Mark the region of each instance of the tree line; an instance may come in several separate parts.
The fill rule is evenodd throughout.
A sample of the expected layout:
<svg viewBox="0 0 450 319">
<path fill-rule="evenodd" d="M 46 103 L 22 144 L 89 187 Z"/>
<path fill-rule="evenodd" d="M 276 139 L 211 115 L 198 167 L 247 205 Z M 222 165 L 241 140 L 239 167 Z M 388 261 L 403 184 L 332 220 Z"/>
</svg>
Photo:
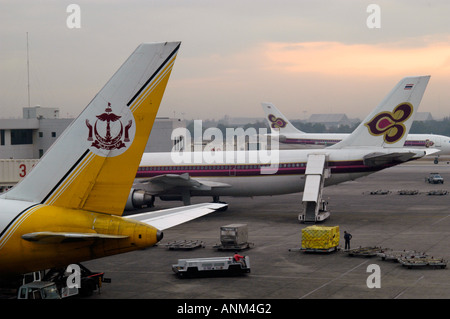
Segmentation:
<svg viewBox="0 0 450 319">
<path fill-rule="evenodd" d="M 434 134 L 439 135 L 450 136 L 450 118 L 448 117 L 441 120 L 419 121 L 414 121 L 410 131 L 411 134 Z M 316 123 L 306 123 L 298 121 L 293 121 L 292 124 L 300 130 L 309 133 L 351 133 L 361 123 L 356 123 L 353 125 L 342 125 L 338 127 L 334 127 L 326 128 L 325 125 Z"/>
<path fill-rule="evenodd" d="M 415 121 L 411 128 L 410 133 L 415 134 L 432 134 L 450 136 L 450 118 L 447 117 L 441 120 L 421 121 Z M 352 125 L 347 125 L 335 126 L 327 128 L 324 124 L 316 123 L 311 123 L 300 121 L 294 121 L 291 123 L 298 129 L 307 133 L 352 133 L 360 123 L 356 123 Z M 266 128 L 269 133 L 270 129 L 266 122 L 260 122 L 243 125 L 226 125 L 212 121 L 208 121 L 206 125 L 203 122 L 203 131 L 210 127 L 216 127 L 220 129 L 225 137 L 226 128 L 233 128 L 242 127 L 244 130 L 250 127 L 254 127 L 257 131 L 260 128 Z M 187 128 L 193 135 L 193 121 L 187 122 Z"/>
</svg>

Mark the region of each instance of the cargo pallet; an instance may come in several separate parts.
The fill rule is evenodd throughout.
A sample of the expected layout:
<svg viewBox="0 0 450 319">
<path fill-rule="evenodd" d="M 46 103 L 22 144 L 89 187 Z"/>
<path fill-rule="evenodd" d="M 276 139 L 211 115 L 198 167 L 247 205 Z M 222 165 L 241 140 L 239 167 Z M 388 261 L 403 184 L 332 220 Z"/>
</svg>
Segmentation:
<svg viewBox="0 0 450 319">
<path fill-rule="evenodd" d="M 382 251 L 382 248 L 380 247 L 359 247 L 361 248 L 351 249 L 346 251 L 349 256 L 352 256 L 371 257 L 375 256 Z"/>
<path fill-rule="evenodd" d="M 374 191 L 372 191 L 371 190 L 370 195 L 387 195 L 391 193 L 391 191 L 387 190 L 378 190 Z"/>
<path fill-rule="evenodd" d="M 203 248 L 205 247 L 204 243 L 200 241 L 185 240 L 179 241 L 170 242 L 164 245 L 170 250 L 190 250 L 196 248 L 202 247 Z"/>
<path fill-rule="evenodd" d="M 340 250 L 340 247 L 336 246 L 335 247 L 325 248 L 290 248 L 289 251 L 299 251 L 309 253 L 327 253 L 334 252 Z"/>
<path fill-rule="evenodd" d="M 227 245 L 219 244 L 212 247 L 215 249 L 217 249 L 221 251 L 230 250 L 238 251 L 248 249 L 254 247 L 254 243 L 245 243 L 238 245 L 239 244 L 233 245 Z"/>
<path fill-rule="evenodd" d="M 428 267 L 439 268 L 443 269 L 447 266 L 447 261 L 441 258 L 437 259 L 438 258 L 428 257 L 424 256 L 426 257 L 407 257 L 399 258 L 398 260 L 402 265 L 403 266 L 408 268 L 409 269 L 421 267 Z"/>
<path fill-rule="evenodd" d="M 433 190 L 435 191 L 430 191 L 426 194 L 429 195 L 447 195 L 448 193 L 448 191 L 446 190 Z"/>
<path fill-rule="evenodd" d="M 419 194 L 419 191 L 417 190 L 402 190 L 398 191 L 398 194 L 401 195 L 415 195 Z"/>
<path fill-rule="evenodd" d="M 408 250 L 396 251 L 389 249 L 385 249 L 378 253 L 377 252 L 377 256 L 381 257 L 382 260 L 391 260 L 398 261 L 399 258 L 403 258 L 422 257 L 427 256 L 423 253 L 422 253 L 412 250 L 406 251 Z"/>
</svg>

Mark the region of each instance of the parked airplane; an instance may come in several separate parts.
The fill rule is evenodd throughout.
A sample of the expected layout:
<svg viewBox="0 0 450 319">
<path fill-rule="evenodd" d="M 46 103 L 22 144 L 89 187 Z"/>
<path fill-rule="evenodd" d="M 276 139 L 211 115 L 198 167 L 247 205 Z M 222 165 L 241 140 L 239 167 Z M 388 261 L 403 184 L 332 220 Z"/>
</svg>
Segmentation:
<svg viewBox="0 0 450 319">
<path fill-rule="evenodd" d="M 130 194 L 127 204 L 127 210 L 146 204 L 151 204 L 155 197 L 170 200 L 182 200 L 189 205 L 191 196 L 213 196 L 216 202 L 219 196 L 250 196 L 273 195 L 302 192 L 305 186 L 305 175 L 310 165 L 314 165 L 314 161 L 308 162 L 312 155 L 320 154 L 325 156 L 325 165 L 331 174 L 325 181 L 325 185 L 331 185 L 358 178 L 401 163 L 419 158 L 436 150 L 429 148 L 420 149 L 403 147 L 408 132 L 412 124 L 414 116 L 429 80 L 429 76 L 403 78 L 380 104 L 374 109 L 355 131 L 339 143 L 324 149 L 306 150 L 278 150 L 276 161 L 268 162 L 261 161 L 263 151 L 215 152 L 215 162 L 205 161 L 206 152 L 164 153 L 144 153 L 136 177 L 136 182 Z"/>
<path fill-rule="evenodd" d="M 306 133 L 297 129 L 272 103 L 262 103 L 262 107 L 266 115 L 266 119 L 271 130 L 271 135 L 276 135 L 280 143 L 283 143 L 302 147 L 303 148 L 322 148 L 333 145 L 346 138 L 350 134 L 338 133 Z M 437 164 L 440 155 L 450 155 L 450 137 L 441 135 L 427 134 L 408 134 L 404 145 L 405 147 L 424 148 L 436 148 L 439 152 L 434 153 L 435 159 L 435 164 Z"/>
<path fill-rule="evenodd" d="M 121 217 L 131 187 L 180 46 L 179 42 L 141 44 L 112 77 L 71 125 L 66 130 L 28 175 L 13 188 L 0 197 L 0 277 L 7 278 L 25 273 L 62 266 L 151 246 L 163 238 L 161 230 L 200 216 L 221 207 L 208 204 Z"/>
</svg>

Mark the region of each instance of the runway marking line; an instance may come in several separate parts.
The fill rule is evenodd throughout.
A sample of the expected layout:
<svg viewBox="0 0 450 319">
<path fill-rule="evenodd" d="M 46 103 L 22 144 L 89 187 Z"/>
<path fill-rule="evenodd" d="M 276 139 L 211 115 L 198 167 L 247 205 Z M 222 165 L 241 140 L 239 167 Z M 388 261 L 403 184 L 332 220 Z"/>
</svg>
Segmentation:
<svg viewBox="0 0 450 319">
<path fill-rule="evenodd" d="M 310 295 L 326 286 L 339 279 L 343 277 L 354 270 L 367 263 L 369 261 L 367 260 L 363 262 L 349 270 L 337 277 L 331 280 L 315 289 L 299 298 L 300 299 L 302 299 Z"/>
<path fill-rule="evenodd" d="M 424 275 L 423 275 L 415 281 L 411 286 L 404 289 L 393 298 L 393 299 L 397 299 L 406 291 L 417 284 L 418 282 L 424 278 Z"/>
</svg>

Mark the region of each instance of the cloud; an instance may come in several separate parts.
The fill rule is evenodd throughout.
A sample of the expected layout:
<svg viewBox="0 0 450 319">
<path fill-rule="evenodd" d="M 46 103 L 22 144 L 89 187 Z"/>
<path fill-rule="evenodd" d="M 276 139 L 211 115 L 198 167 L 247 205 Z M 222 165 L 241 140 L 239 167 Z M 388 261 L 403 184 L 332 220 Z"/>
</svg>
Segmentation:
<svg viewBox="0 0 450 319">
<path fill-rule="evenodd" d="M 409 46 L 404 43 L 360 44 L 348 44 L 337 42 L 278 43 L 265 43 L 262 50 L 266 55 L 268 68 L 281 72 L 292 73 L 301 73 L 342 74 L 360 76 L 366 75 L 375 76 L 386 76 L 400 74 L 411 75 L 437 73 L 449 73 L 450 43 L 449 39 L 444 39 L 437 42 L 428 42 L 421 46 Z"/>
<path fill-rule="evenodd" d="M 434 36 L 404 39 L 400 41 L 374 44 L 351 44 L 334 41 L 296 42 L 263 42 L 244 48 L 238 52 L 223 52 L 200 57 L 196 56 L 180 57 L 169 86 L 169 93 L 166 100 L 167 110 L 186 113 L 187 118 L 219 118 L 226 114 L 233 116 L 261 116 L 260 103 L 262 101 L 270 101 L 276 104 L 292 118 L 298 118 L 315 113 L 346 113 L 351 117 L 363 117 L 376 106 L 401 78 L 406 76 L 431 75 L 432 77 L 421 105 L 421 112 L 431 112 L 437 118 L 449 115 L 442 103 L 450 98 L 446 85 L 450 76 L 450 42 L 447 36 L 440 37 Z"/>
<path fill-rule="evenodd" d="M 277 2 L 267 0 L 215 2 L 204 0 L 130 1 L 80 0 L 82 29 L 69 29 L 66 25 L 68 1 L 20 2 L 7 0 L 2 2 L 1 21 L 9 27 L 0 31 L 1 44 L 0 85 L 4 88 L 0 108 L 3 116 L 21 116 L 21 107 L 27 104 L 26 32 L 30 32 L 31 103 L 61 108 L 61 114 L 77 115 L 139 43 L 145 41 L 182 40 L 182 46 L 161 106 L 161 116 L 173 116 L 174 112 L 186 114 L 186 118 L 219 118 L 226 114 L 237 116 L 260 116 L 260 101 L 272 101 L 294 118 L 305 112 L 345 112 L 362 117 L 404 76 L 426 74 L 433 75 L 424 100 L 433 109 L 447 113 L 442 106 L 450 97 L 446 84 L 449 78 L 450 61 L 448 27 L 449 4 L 443 0 L 421 1 L 377 1 L 381 8 L 381 30 L 368 29 L 366 25 L 368 2 L 353 0 L 338 2 L 325 0 L 309 1 L 284 0 Z"/>
</svg>

